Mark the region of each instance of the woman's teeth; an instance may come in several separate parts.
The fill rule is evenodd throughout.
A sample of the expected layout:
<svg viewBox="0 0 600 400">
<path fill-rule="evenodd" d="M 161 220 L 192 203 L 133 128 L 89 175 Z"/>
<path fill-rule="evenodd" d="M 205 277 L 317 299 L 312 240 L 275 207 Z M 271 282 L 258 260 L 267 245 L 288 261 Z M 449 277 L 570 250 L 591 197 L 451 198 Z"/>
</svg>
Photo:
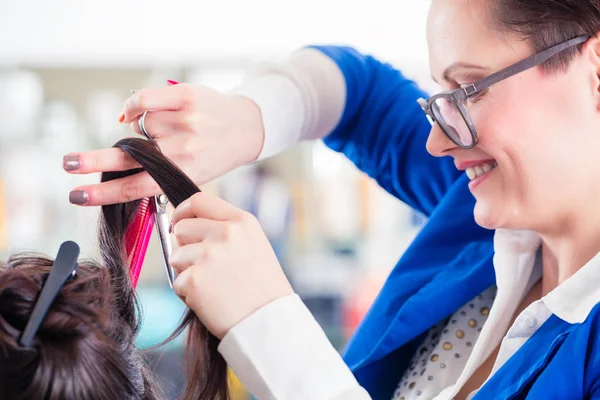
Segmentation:
<svg viewBox="0 0 600 400">
<path fill-rule="evenodd" d="M 497 162 L 492 163 L 494 164 L 482 164 L 472 167 L 467 168 L 466 170 L 467 176 L 468 176 L 470 180 L 472 180 L 488 172 L 498 166 Z"/>
</svg>

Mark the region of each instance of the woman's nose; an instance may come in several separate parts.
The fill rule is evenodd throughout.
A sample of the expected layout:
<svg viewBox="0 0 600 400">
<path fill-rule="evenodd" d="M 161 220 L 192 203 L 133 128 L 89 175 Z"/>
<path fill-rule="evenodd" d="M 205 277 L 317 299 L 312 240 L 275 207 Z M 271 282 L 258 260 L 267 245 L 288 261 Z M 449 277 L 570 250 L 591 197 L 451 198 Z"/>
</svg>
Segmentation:
<svg viewBox="0 0 600 400">
<path fill-rule="evenodd" d="M 437 123 L 434 123 L 430 132 L 427 140 L 426 147 L 427 151 L 433 156 L 438 157 L 448 156 L 450 151 L 457 148 L 456 144 L 449 139 L 442 130 Z"/>
</svg>

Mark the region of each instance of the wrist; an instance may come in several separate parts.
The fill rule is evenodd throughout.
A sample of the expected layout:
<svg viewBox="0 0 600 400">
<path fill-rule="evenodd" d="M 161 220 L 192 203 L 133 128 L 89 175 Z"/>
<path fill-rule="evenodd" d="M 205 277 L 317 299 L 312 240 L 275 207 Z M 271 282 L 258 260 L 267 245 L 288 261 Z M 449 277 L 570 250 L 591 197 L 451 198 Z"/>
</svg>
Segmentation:
<svg viewBox="0 0 600 400">
<path fill-rule="evenodd" d="M 263 149 L 265 138 L 265 132 L 262 114 L 261 110 L 257 103 L 248 97 L 241 95 L 234 95 L 235 100 L 240 104 L 239 108 L 244 116 L 240 116 L 239 137 L 238 145 L 241 146 L 240 151 L 241 158 L 240 161 L 240 166 L 254 162 L 258 159 Z"/>
</svg>

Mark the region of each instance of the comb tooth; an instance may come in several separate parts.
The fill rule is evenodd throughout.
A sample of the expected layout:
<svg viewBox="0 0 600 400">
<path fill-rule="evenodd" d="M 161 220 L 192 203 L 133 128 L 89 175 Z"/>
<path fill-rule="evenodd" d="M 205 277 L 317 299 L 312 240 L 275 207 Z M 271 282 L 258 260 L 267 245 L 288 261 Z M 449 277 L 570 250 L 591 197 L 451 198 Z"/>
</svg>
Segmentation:
<svg viewBox="0 0 600 400">
<path fill-rule="evenodd" d="M 141 201 L 133 221 L 127 228 L 125 236 L 125 246 L 127 257 L 127 261 L 131 281 L 134 288 L 136 287 L 139 276 L 155 221 L 150 199 L 146 198 Z"/>
<path fill-rule="evenodd" d="M 137 209 L 135 217 L 126 230 L 124 241 L 126 252 L 128 256 L 132 254 L 133 249 L 136 245 L 143 224 L 147 216 L 149 209 L 149 205 L 150 203 L 148 198 L 146 198 L 141 200 Z"/>
</svg>

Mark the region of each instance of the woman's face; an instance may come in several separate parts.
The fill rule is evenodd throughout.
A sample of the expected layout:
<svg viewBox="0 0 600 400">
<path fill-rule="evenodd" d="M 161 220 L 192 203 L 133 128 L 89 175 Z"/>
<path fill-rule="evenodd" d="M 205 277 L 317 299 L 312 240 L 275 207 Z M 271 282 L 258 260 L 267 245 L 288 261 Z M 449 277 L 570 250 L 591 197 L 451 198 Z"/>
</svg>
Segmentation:
<svg viewBox="0 0 600 400">
<path fill-rule="evenodd" d="M 480 165 L 468 172 L 469 176 L 488 170 L 490 165 L 498 165 L 487 173 L 471 180 L 469 187 L 477 201 L 474 212 L 477 223 L 489 229 L 501 228 L 543 230 L 564 222 L 584 201 L 589 202 L 591 182 L 597 182 L 600 155 L 599 80 L 598 44 L 596 39 L 589 39 L 566 72 L 547 73 L 537 66 L 500 82 L 466 102 L 466 107 L 477 130 L 479 142 L 473 149 L 459 149 L 443 133 L 437 124 L 433 126 L 427 145 L 428 151 L 435 156 L 452 156 L 459 170 Z M 528 43 L 510 34 L 501 35 L 493 26 L 487 0 L 433 0 L 429 16 L 427 32 L 432 76 L 444 90 L 455 89 L 472 83 L 533 54 Z"/>
</svg>

